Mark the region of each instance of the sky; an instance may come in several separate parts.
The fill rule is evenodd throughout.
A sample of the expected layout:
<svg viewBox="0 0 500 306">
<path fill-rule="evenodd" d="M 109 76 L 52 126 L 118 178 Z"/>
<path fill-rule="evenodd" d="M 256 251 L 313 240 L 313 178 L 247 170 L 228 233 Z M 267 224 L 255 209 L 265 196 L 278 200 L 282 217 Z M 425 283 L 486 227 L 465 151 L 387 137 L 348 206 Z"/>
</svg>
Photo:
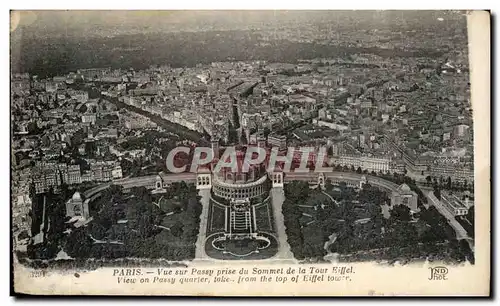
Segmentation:
<svg viewBox="0 0 500 306">
<path fill-rule="evenodd" d="M 197 31 L 206 28 L 217 30 L 227 30 L 250 26 L 253 27 L 278 26 L 282 24 L 318 22 L 325 21 L 338 24 L 355 23 L 396 24 L 400 23 L 431 24 L 452 18 L 456 18 L 461 15 L 450 11 L 207 11 L 138 11 L 131 10 L 127 11 L 11 11 L 11 32 L 21 29 L 41 35 L 101 35 L 123 34 L 129 32 Z"/>
</svg>

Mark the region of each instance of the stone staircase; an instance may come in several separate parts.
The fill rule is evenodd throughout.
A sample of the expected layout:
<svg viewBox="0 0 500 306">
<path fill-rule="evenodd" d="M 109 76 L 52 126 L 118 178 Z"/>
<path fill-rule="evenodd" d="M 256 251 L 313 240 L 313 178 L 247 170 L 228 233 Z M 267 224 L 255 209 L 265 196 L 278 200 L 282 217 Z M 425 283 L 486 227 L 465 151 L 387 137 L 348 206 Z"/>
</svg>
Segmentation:
<svg viewBox="0 0 500 306">
<path fill-rule="evenodd" d="M 231 210 L 231 232 L 234 233 L 250 233 L 251 229 L 251 216 L 250 211 L 237 211 L 233 210 L 232 212 Z"/>
</svg>

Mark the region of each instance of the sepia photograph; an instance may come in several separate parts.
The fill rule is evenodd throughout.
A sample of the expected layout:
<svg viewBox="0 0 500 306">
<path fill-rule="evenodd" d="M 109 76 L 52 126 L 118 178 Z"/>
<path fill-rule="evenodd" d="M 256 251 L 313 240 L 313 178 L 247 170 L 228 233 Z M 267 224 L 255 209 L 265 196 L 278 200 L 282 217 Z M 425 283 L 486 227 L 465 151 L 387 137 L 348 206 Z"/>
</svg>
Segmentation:
<svg viewBox="0 0 500 306">
<path fill-rule="evenodd" d="M 467 295 L 486 296 L 490 294 L 490 109 L 489 54 L 490 21 L 488 11 L 422 10 L 10 10 L 10 170 L 12 294 L 47 295 L 109 295 L 274 296 Z"/>
</svg>

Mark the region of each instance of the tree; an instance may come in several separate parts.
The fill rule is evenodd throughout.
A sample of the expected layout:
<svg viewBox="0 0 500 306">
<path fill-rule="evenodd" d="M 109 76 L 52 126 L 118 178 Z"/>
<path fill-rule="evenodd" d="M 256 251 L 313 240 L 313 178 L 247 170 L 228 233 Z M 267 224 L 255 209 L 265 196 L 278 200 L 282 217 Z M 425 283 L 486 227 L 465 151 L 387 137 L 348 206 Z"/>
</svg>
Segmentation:
<svg viewBox="0 0 500 306">
<path fill-rule="evenodd" d="M 176 237 L 180 237 L 183 233 L 183 231 L 184 225 L 178 221 L 170 228 L 170 230 L 171 234 Z"/>
<path fill-rule="evenodd" d="M 241 132 L 240 143 L 244 144 L 248 144 L 248 140 L 245 133 L 243 132 L 242 134 Z"/>
<path fill-rule="evenodd" d="M 74 229 L 66 239 L 66 243 L 64 247 L 65 252 L 70 256 L 74 258 L 85 258 L 83 259 L 89 258 L 91 254 L 91 250 L 93 243 L 91 239 L 88 235 L 84 227 L 79 227 L 81 228 Z"/>
<path fill-rule="evenodd" d="M 151 207 L 152 199 L 150 192 L 144 187 L 134 187 L 131 189 L 131 193 L 136 196 L 137 201 L 135 201 L 136 207 L 144 210 L 147 207 Z"/>
<path fill-rule="evenodd" d="M 238 129 L 240 127 L 240 123 L 238 111 L 238 108 L 236 104 L 233 104 L 232 111 L 234 126 L 235 129 Z"/>
<path fill-rule="evenodd" d="M 466 217 L 469 221 L 471 223 L 474 225 L 474 216 L 475 218 L 474 206 L 470 206 L 472 207 L 469 207 L 468 212 L 466 216 Z"/>
<path fill-rule="evenodd" d="M 400 247 L 411 245 L 409 244 L 414 244 L 418 239 L 418 234 L 416 230 L 416 229 L 412 223 L 400 223 L 402 222 L 395 224 L 393 233 L 396 246 L 402 246 Z"/>
<path fill-rule="evenodd" d="M 189 198 L 185 213 L 186 217 L 184 221 L 184 225 L 182 235 L 183 239 L 187 241 L 191 241 L 194 243 L 199 232 L 200 215 L 202 208 L 200 200 L 201 200 L 201 197 L 198 196 Z"/>
<path fill-rule="evenodd" d="M 447 189 L 451 189 L 452 187 L 452 181 L 450 176 L 448 176 L 447 181 Z"/>
<path fill-rule="evenodd" d="M 236 129 L 233 125 L 231 121 L 229 122 L 228 135 L 228 144 L 236 144 L 238 141 L 238 133 Z"/>
<path fill-rule="evenodd" d="M 139 233 L 139 234 L 142 238 L 146 238 L 150 237 L 153 233 L 154 230 L 153 217 L 151 214 L 147 213 L 143 214 L 141 214 L 137 216 L 136 225 L 137 223 L 137 229 Z"/>
<path fill-rule="evenodd" d="M 426 179 L 425 177 L 427 184 L 429 184 L 430 185 L 432 180 L 431 176 L 426 176 Z"/>
<path fill-rule="evenodd" d="M 271 132 L 271 130 L 266 126 L 263 131 L 265 139 L 266 137 L 266 140 L 268 136 Z"/>
<path fill-rule="evenodd" d="M 441 192 L 439 188 L 440 187 L 434 186 L 434 194 L 438 200 L 441 200 Z"/>
<path fill-rule="evenodd" d="M 461 253 L 462 254 L 463 254 L 465 260 L 467 260 L 471 263 L 474 264 L 475 260 L 474 254 L 470 248 L 469 244 L 468 243 L 465 239 L 463 239 L 459 241 L 459 246 Z"/>
<path fill-rule="evenodd" d="M 102 225 L 98 223 L 94 222 L 90 224 L 89 229 L 90 234 L 96 239 L 101 240 L 106 238 L 107 233 L 107 229 Z"/>
<path fill-rule="evenodd" d="M 331 147 L 328 147 L 327 154 L 329 156 L 333 156 L 333 146 L 329 146 Z"/>
<path fill-rule="evenodd" d="M 331 189 L 333 185 L 331 179 L 328 178 L 327 180 L 326 178 L 325 185 L 326 190 L 330 190 Z"/>
<path fill-rule="evenodd" d="M 402 221 L 407 222 L 411 220 L 411 215 L 410 210 L 407 206 L 403 205 L 395 205 L 391 211 L 391 218 L 392 218 L 398 221 Z"/>
<path fill-rule="evenodd" d="M 356 171 L 356 173 L 361 174 L 362 172 L 362 171 L 361 167 L 358 167 Z"/>
<path fill-rule="evenodd" d="M 301 218 L 302 212 L 299 207 L 294 204 L 291 200 L 287 198 L 284 203 L 282 212 L 284 216 L 285 222 L 285 230 L 287 234 L 289 244 L 292 252 L 297 259 L 303 259 L 304 257 L 303 251 L 304 245 L 304 240 L 299 219 Z"/>
<path fill-rule="evenodd" d="M 285 192 L 285 193 L 288 199 L 293 203 L 306 201 L 305 200 L 309 195 L 309 190 L 310 192 L 309 186 L 307 182 L 299 181 L 294 181 L 284 186 L 286 187 Z"/>
</svg>

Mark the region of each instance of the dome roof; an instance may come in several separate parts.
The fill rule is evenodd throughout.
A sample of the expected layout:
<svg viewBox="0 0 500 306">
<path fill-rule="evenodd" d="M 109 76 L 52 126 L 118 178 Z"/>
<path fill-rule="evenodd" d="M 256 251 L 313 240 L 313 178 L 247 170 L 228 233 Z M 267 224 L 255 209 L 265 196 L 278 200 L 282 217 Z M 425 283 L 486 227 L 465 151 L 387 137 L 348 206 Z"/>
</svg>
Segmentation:
<svg viewBox="0 0 500 306">
<path fill-rule="evenodd" d="M 72 197 L 72 200 L 77 201 L 81 201 L 82 199 L 80 194 L 77 190 L 77 193 L 76 191 Z"/>
</svg>

